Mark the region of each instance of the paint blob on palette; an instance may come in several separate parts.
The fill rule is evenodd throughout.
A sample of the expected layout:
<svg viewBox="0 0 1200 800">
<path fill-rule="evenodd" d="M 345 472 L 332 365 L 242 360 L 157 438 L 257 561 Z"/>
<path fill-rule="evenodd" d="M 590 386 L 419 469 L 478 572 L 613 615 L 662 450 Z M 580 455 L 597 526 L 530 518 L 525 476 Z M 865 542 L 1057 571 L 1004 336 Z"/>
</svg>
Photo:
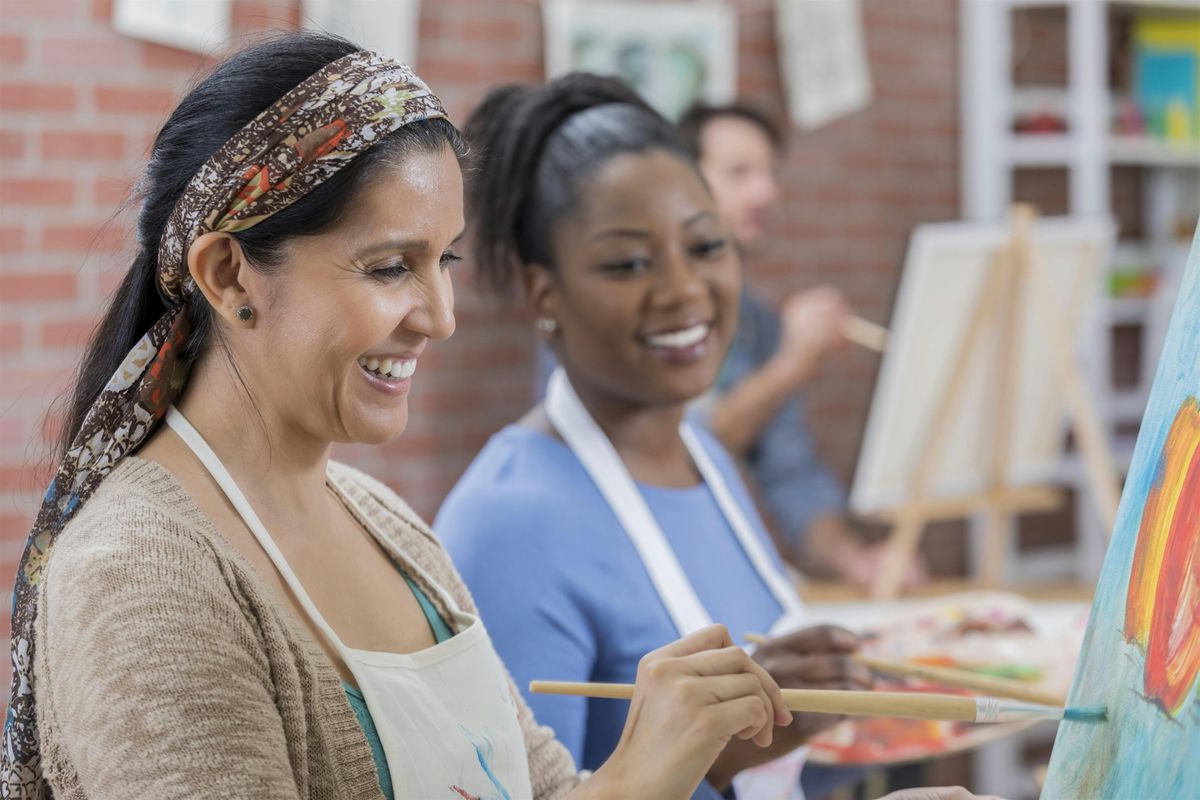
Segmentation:
<svg viewBox="0 0 1200 800">
<path fill-rule="evenodd" d="M 1130 798 L 1200 798 L 1200 232 L 1198 228 L 1149 399 L 1096 594 L 1068 704 L 1072 706 L 1106 705 L 1109 717 L 1105 723 L 1063 722 L 1059 728 L 1042 797 L 1046 800 L 1123 800 Z"/>
</svg>

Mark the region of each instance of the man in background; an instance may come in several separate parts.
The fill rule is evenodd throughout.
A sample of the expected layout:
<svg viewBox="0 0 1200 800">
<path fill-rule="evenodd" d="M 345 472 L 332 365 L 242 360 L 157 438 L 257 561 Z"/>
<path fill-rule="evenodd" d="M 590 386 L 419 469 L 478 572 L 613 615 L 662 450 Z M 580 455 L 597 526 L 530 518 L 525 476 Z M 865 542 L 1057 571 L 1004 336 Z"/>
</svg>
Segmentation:
<svg viewBox="0 0 1200 800">
<path fill-rule="evenodd" d="M 851 310 L 842 295 L 833 287 L 823 286 L 790 295 L 777 312 L 747 289 L 742 296 L 737 334 L 716 385 L 716 395 L 708 410 L 708 425 L 731 452 L 746 464 L 767 511 L 777 523 L 785 556 L 804 571 L 836 575 L 858 586 L 868 586 L 876 576 L 882 545 L 868 545 L 847 517 L 845 490 L 816 453 L 808 428 L 802 390 L 823 358 L 844 344 L 842 330 Z M 766 214 L 779 198 L 778 170 L 784 146 L 782 133 L 768 117 L 750 106 L 695 106 L 680 122 L 681 135 L 693 151 L 745 261 L 762 241 Z"/>
</svg>

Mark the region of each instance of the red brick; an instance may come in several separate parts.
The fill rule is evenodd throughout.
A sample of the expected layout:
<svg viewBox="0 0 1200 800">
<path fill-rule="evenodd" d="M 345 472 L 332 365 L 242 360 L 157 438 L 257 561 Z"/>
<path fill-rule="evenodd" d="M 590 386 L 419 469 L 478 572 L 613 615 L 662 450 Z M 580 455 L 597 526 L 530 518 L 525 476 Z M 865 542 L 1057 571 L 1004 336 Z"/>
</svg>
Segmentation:
<svg viewBox="0 0 1200 800">
<path fill-rule="evenodd" d="M 77 275 L 71 272 L 28 272 L 22 273 L 0 272 L 0 297 L 7 303 L 17 303 L 69 299 L 76 297 L 78 281 Z"/>
<path fill-rule="evenodd" d="M 113 0 L 93 0 L 91 5 L 93 18 L 107 23 L 111 22 L 113 14 Z"/>
<path fill-rule="evenodd" d="M 42 63 L 47 66 L 58 67 L 96 67 L 101 68 L 122 67 L 130 64 L 136 44 L 122 37 L 118 39 L 114 33 L 102 37 L 90 36 L 48 37 L 42 40 L 40 48 Z"/>
<path fill-rule="evenodd" d="M 25 37 L 18 35 L 0 35 L 0 64 L 7 65 L 19 65 L 25 60 L 27 52 L 26 41 Z"/>
<path fill-rule="evenodd" d="M 463 22 L 461 35 L 463 40 L 473 42 L 499 42 L 516 41 L 520 39 L 521 28 L 515 20 L 509 19 L 494 19 L 468 19 Z"/>
<path fill-rule="evenodd" d="M 25 148 L 26 135 L 17 131 L 6 130 L 0 132 L 0 158 L 15 160 L 20 159 L 24 156 Z"/>
<path fill-rule="evenodd" d="M 35 470 L 28 465 L 6 465 L 0 466 L 0 492 L 26 492 L 35 486 Z"/>
<path fill-rule="evenodd" d="M 46 225 L 41 232 L 40 249 L 45 252 L 86 252 L 94 250 L 113 250 L 124 242 L 125 232 L 117 221 L 107 221 L 102 223 L 70 225 Z"/>
<path fill-rule="evenodd" d="M 53 131 L 43 132 L 41 140 L 41 151 L 43 156 L 48 159 L 81 160 L 106 160 L 121 159 L 125 150 L 125 137 L 119 133 L 103 133 L 87 130 L 78 130 L 73 132 Z"/>
<path fill-rule="evenodd" d="M 0 84 L 0 111 L 70 111 L 76 108 L 76 88 L 66 84 L 59 84 L 6 81 Z"/>
<path fill-rule="evenodd" d="M 141 113 L 157 115 L 164 115 L 172 108 L 176 101 L 176 95 L 172 90 L 165 88 L 99 86 L 93 91 L 97 110 L 104 112 L 127 113 Z"/>
<path fill-rule="evenodd" d="M 97 319 L 92 317 L 74 319 L 47 321 L 42 324 L 40 340 L 42 346 L 49 348 L 81 349 L 87 342 L 97 323 Z"/>
<path fill-rule="evenodd" d="M 260 30 L 279 30 L 294 29 L 299 26 L 300 18 L 299 3 L 270 2 L 272 0 L 241 0 L 232 6 L 232 25 L 234 30 L 245 32 Z"/>
<path fill-rule="evenodd" d="M 62 207 L 71 205 L 75 198 L 75 183 L 68 179 L 35 178 L 25 179 L 11 178 L 9 179 L 0 179 L 0 205 L 13 206 Z"/>
<path fill-rule="evenodd" d="M 7 543 L 19 541 L 23 541 L 32 522 L 30 518 L 24 515 L 11 512 L 0 514 L 0 538 Z M 13 572 L 1 573 L 6 582 L 11 581 Z M 3 614 L 5 618 L 9 614 Z"/>
<path fill-rule="evenodd" d="M 20 252 L 24 249 L 25 236 L 24 229 L 19 226 L 5 225 L 0 227 L 0 254 L 12 254 Z"/>
<path fill-rule="evenodd" d="M 155 43 L 145 42 L 141 46 L 140 61 L 144 67 L 152 69 L 167 69 L 188 72 L 192 72 L 208 63 L 208 59 L 201 54 Z"/>
<path fill-rule="evenodd" d="M 92 202 L 103 210 L 107 211 L 120 206 L 129 198 L 133 187 L 134 179 L 127 176 L 101 176 L 96 178 L 92 191 Z"/>
<path fill-rule="evenodd" d="M 19 350 L 22 346 L 24 340 L 23 333 L 23 328 L 20 323 L 12 322 L 0 322 L 0 351 L 10 352 Z"/>
</svg>

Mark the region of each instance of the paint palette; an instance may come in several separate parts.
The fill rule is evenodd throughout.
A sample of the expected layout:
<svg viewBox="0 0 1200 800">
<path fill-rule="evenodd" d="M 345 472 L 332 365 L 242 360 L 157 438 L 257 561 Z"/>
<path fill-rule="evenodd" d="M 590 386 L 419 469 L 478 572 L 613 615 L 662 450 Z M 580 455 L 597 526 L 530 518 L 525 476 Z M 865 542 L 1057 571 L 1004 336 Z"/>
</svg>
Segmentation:
<svg viewBox="0 0 1200 800">
<path fill-rule="evenodd" d="M 858 631 L 869 638 L 863 652 L 886 658 L 977 671 L 982 674 L 1026 681 L 1037 688 L 1065 695 L 1071 679 L 1086 623 L 1087 603 L 1033 603 L 1015 594 L 975 591 L 928 600 L 843 604 L 838 607 L 812 607 L 813 614 Z M 1036 722 L 990 725 L 934 721 L 868 718 L 848 720 L 812 740 L 809 762 L 830 765 L 873 765 L 905 763 L 967 750 L 1010 735 Z M 914 679 L 885 679 L 876 685 L 881 690 L 971 694 L 964 691 Z"/>
</svg>

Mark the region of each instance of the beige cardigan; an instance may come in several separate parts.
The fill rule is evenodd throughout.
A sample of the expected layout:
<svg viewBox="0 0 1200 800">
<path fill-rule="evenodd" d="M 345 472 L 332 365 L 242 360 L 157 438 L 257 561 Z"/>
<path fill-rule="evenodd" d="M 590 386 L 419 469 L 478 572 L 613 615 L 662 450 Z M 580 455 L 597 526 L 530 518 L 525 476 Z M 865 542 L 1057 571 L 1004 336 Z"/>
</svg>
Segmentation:
<svg viewBox="0 0 1200 800">
<path fill-rule="evenodd" d="M 130 457 L 116 467 L 58 538 L 41 589 L 34 671 L 44 771 L 57 798 L 280 798 L 382 798 L 372 755 L 333 665 L 292 611 L 280 605 L 247 561 L 219 534 L 172 475 L 155 462 Z M 395 559 L 419 564 L 469 612 L 474 604 L 441 545 L 405 503 L 382 484 L 344 465 L 330 464 L 329 477 Z M 535 797 L 559 797 L 579 782 L 570 754 L 547 727 L 537 725 L 516 689 Z M 436 604 L 439 594 L 423 587 Z"/>
</svg>

